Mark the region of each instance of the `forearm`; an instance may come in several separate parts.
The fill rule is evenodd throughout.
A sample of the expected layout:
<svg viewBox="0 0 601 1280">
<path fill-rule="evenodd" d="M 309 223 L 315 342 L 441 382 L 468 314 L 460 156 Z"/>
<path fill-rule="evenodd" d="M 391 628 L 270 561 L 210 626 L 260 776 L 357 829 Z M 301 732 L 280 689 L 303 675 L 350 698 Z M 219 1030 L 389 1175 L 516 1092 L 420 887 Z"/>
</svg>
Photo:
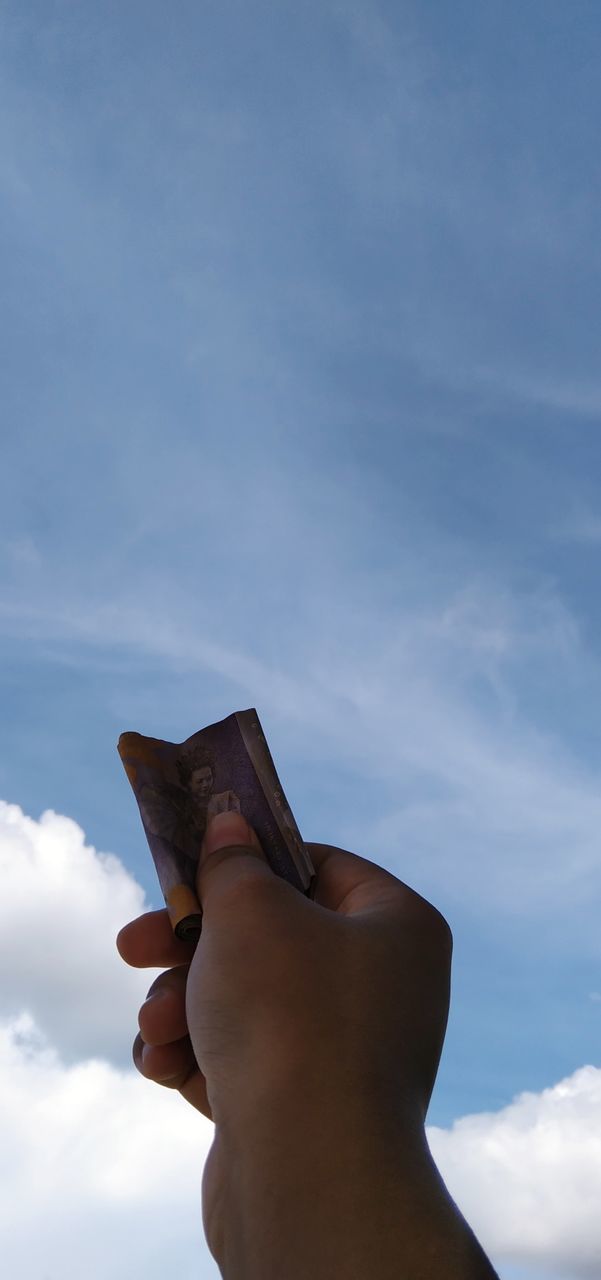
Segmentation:
<svg viewBox="0 0 601 1280">
<path fill-rule="evenodd" d="M 268 1132 L 262 1121 L 248 1128 L 245 1140 L 224 1141 L 221 1154 L 224 1170 L 223 1233 L 214 1252 L 225 1280 L 363 1280 L 367 1274 L 374 1280 L 495 1280 L 495 1272 L 445 1188 L 430 1155 L 422 1129 L 384 1142 L 341 1111 L 337 1116 L 332 1110 L 315 1124 L 305 1113 L 293 1121 L 284 1112 Z"/>
</svg>

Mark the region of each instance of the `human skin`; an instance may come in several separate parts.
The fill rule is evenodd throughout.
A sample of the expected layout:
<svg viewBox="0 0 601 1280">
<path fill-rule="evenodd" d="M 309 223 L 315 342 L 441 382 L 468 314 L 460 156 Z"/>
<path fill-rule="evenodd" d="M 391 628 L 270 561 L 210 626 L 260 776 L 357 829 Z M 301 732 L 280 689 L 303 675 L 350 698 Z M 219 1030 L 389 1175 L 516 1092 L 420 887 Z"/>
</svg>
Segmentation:
<svg viewBox="0 0 601 1280">
<path fill-rule="evenodd" d="M 317 876 L 312 900 L 272 873 L 255 834 L 239 813 L 226 812 L 211 819 L 199 860 L 198 891 L 204 914 L 197 949 L 174 938 L 165 911 L 151 912 L 123 927 L 116 942 L 122 958 L 136 967 L 164 967 L 140 1011 L 133 1060 L 143 1076 L 174 1089 L 215 1124 L 215 1135 L 202 1178 L 203 1220 L 208 1245 L 226 1280 L 430 1280 L 495 1280 L 495 1272 L 450 1196 L 431 1158 L 425 1135 L 425 1119 L 440 1059 L 448 1017 L 452 943 L 448 924 L 435 908 L 386 870 L 350 852 L 314 843 L 308 846 Z"/>
</svg>

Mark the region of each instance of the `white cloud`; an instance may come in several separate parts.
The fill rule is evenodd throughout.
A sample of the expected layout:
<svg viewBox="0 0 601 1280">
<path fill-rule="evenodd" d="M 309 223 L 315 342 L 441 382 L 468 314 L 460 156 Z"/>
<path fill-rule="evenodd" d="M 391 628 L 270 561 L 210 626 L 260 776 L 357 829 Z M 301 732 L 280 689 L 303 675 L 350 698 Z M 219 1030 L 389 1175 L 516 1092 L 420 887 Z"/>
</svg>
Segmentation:
<svg viewBox="0 0 601 1280">
<path fill-rule="evenodd" d="M 567 1280 L 597 1280 L 601 1267 L 601 1070 L 587 1065 L 542 1093 L 523 1093 L 502 1111 L 467 1116 L 455 1122 L 449 1131 L 431 1127 L 427 1133 L 432 1151 L 449 1189 L 483 1244 L 497 1260 L 542 1266 Z"/>
<path fill-rule="evenodd" d="M 0 1228 L 4 1273 L 28 1280 L 76 1280 L 84 1274 L 90 1280 L 130 1280 L 132 1274 L 158 1278 L 172 1273 L 184 1280 L 211 1280 L 219 1274 L 206 1246 L 201 1218 L 201 1182 L 203 1163 L 212 1140 L 213 1126 L 174 1094 L 140 1078 L 133 1070 L 120 1070 L 100 1060 L 87 1060 L 67 1067 L 40 1036 L 28 1014 L 0 1025 Z"/>
<path fill-rule="evenodd" d="M 0 985 L 0 1016 L 13 1016 L 27 1008 L 41 1029 L 68 1059 L 97 1055 L 126 1061 L 137 1029 L 137 1010 L 154 976 L 154 971 L 136 971 L 126 967 L 116 951 L 115 936 L 124 923 L 147 909 L 143 891 L 116 856 L 98 853 L 86 843 L 83 831 L 73 820 L 48 810 L 38 821 L 24 815 L 19 806 L 0 801 L 0 971 L 8 976 Z"/>
</svg>

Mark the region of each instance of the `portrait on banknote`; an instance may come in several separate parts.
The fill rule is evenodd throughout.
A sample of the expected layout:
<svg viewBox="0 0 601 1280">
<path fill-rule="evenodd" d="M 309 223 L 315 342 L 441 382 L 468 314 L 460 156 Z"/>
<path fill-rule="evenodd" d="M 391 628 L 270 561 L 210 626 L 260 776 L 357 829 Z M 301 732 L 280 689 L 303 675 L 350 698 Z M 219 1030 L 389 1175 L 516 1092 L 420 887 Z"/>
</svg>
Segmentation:
<svg viewBox="0 0 601 1280">
<path fill-rule="evenodd" d="M 215 814 L 230 810 L 240 812 L 240 801 L 232 789 L 215 793 L 215 763 L 211 752 L 200 742 L 187 747 L 182 747 L 180 754 L 175 756 L 177 783 L 171 782 L 162 774 L 140 788 L 138 801 L 145 828 L 154 835 L 165 838 L 179 851 L 196 864 L 207 822 Z"/>
</svg>

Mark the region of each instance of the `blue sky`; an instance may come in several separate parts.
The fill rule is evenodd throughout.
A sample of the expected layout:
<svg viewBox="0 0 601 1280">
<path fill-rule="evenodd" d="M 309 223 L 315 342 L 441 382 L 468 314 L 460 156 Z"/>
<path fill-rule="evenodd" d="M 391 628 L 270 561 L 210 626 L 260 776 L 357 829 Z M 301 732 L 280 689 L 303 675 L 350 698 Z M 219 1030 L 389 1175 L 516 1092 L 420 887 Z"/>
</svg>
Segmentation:
<svg viewBox="0 0 601 1280">
<path fill-rule="evenodd" d="M 437 903 L 454 926 L 455 1001 L 430 1123 L 446 1127 L 465 1114 L 499 1112 L 524 1090 L 539 1093 L 599 1059 L 600 616 L 597 568 L 601 546 L 599 322 L 599 10 L 585 0 L 469 3 L 187 3 L 9 3 L 0 10 L 0 236 L 3 462 L 0 484 L 1 797 L 36 820 L 49 808 L 76 821 L 96 849 L 113 851 L 158 906 L 154 873 L 114 744 L 128 728 L 176 740 L 237 708 L 257 705 L 303 833 L 374 857 Z M 516 1247 L 501 1276 L 513 1280 L 529 1258 Z M 586 1275 L 568 1249 L 563 1280 Z"/>
</svg>

